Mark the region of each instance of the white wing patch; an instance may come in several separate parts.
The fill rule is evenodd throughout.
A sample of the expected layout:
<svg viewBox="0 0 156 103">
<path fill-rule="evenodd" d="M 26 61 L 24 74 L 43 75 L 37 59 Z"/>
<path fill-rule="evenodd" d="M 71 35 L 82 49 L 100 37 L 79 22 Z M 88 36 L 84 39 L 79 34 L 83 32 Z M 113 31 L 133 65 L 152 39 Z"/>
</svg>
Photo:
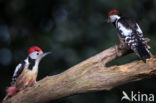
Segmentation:
<svg viewBox="0 0 156 103">
<path fill-rule="evenodd" d="M 128 36 L 132 34 L 132 30 L 130 29 L 125 28 L 119 21 L 117 24 L 117 26 L 121 32 L 121 35 Z"/>
<path fill-rule="evenodd" d="M 16 67 L 16 68 L 14 72 L 13 77 L 16 77 L 17 73 L 21 67 L 22 65 L 23 64 L 18 64 Z"/>
</svg>

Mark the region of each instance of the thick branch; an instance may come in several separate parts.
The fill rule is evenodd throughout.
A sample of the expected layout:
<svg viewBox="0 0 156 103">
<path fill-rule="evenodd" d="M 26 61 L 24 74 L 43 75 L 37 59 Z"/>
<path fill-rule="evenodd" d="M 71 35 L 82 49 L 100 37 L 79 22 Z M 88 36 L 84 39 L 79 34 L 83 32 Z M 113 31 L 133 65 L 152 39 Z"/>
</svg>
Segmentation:
<svg viewBox="0 0 156 103">
<path fill-rule="evenodd" d="M 18 93 L 14 96 L 5 101 L 5 103 L 44 103 L 51 100 L 54 100 L 68 96 L 76 94 L 89 92 L 93 91 L 108 90 L 117 86 L 120 85 L 130 82 L 140 80 L 149 77 L 154 74 L 156 74 L 156 58 L 154 57 L 153 57 L 145 63 L 141 61 L 137 61 L 130 63 L 124 65 L 118 66 L 105 67 L 105 64 L 110 61 L 127 53 L 128 49 L 126 48 L 122 49 L 122 50 L 118 49 L 118 46 L 114 46 L 98 54 L 71 68 L 60 74 L 53 76 L 46 77 L 38 82 L 36 86 L 26 88 L 26 89 Z"/>
</svg>

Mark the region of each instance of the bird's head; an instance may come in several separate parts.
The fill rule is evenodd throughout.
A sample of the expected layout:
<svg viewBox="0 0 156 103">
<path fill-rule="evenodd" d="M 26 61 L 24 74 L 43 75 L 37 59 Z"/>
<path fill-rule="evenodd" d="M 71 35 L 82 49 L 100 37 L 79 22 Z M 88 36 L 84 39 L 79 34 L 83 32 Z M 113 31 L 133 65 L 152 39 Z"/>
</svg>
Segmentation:
<svg viewBox="0 0 156 103">
<path fill-rule="evenodd" d="M 30 48 L 29 48 L 28 52 L 28 56 L 32 59 L 38 60 L 39 61 L 44 57 L 49 54 L 51 54 L 51 52 L 46 52 L 44 53 L 41 48 L 38 47 L 38 46 L 34 46 Z"/>
<path fill-rule="evenodd" d="M 110 10 L 108 13 L 108 22 L 111 22 L 112 23 L 119 19 L 120 19 L 120 12 L 117 10 L 113 9 L 114 10 Z"/>
</svg>

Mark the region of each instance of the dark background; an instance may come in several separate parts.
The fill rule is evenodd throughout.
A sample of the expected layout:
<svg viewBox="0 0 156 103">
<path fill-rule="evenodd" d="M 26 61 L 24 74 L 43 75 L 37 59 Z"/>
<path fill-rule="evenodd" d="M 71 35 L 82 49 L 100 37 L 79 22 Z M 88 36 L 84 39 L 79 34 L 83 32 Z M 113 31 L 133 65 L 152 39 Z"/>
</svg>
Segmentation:
<svg viewBox="0 0 156 103">
<path fill-rule="evenodd" d="M 27 56 L 26 54 L 29 47 L 37 45 L 43 49 L 43 51 L 51 51 L 54 53 L 43 59 L 41 63 L 40 62 L 38 81 L 48 75 L 54 75 L 60 73 L 64 71 L 70 67 L 98 53 L 107 48 L 119 43 L 117 36 L 117 33 L 114 27 L 110 24 L 105 23 L 104 20 L 107 16 L 108 11 L 111 9 L 118 9 L 123 15 L 134 18 L 137 20 L 144 33 L 144 36 L 149 38 L 152 40 L 149 44 L 151 47 L 151 51 L 154 55 L 156 51 L 156 0 L 0 0 L 0 101 L 5 95 L 5 90 L 10 84 L 12 75 L 17 64 Z M 153 76 L 151 79 L 147 79 L 140 81 L 131 83 L 117 87 L 109 91 L 104 91 L 81 94 L 69 97 L 56 101 L 60 103 L 120 103 L 121 96 L 123 90 L 130 94 L 130 91 L 145 93 L 154 93 L 156 96 L 156 80 Z M 127 63 L 139 59 L 135 54 L 130 54 L 113 61 L 110 65 L 118 65 Z"/>
</svg>

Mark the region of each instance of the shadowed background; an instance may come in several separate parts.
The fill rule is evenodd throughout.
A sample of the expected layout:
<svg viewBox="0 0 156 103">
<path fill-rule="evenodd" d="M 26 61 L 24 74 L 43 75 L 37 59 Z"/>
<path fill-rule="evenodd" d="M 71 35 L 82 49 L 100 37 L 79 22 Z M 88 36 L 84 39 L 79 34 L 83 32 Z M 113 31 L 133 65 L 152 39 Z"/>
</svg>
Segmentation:
<svg viewBox="0 0 156 103">
<path fill-rule="evenodd" d="M 64 71 L 70 67 L 98 53 L 107 48 L 119 43 L 117 36 L 117 33 L 114 27 L 110 24 L 105 23 L 103 20 L 107 18 L 107 14 L 110 9 L 115 9 L 119 10 L 122 14 L 124 16 L 135 18 L 138 22 L 144 33 L 144 36 L 150 38 L 151 40 L 149 44 L 151 47 L 151 51 L 154 55 L 156 51 L 156 1 L 154 0 L 67 0 L 24 0 L 0 0 L 0 101 L 5 95 L 5 90 L 10 84 L 12 75 L 17 64 L 27 56 L 27 51 L 29 47 L 36 45 L 40 47 L 45 51 L 52 51 L 52 55 L 50 55 L 43 59 L 39 66 L 39 70 L 38 81 L 48 75 L 54 75 L 60 73 Z M 130 94 L 130 91 L 145 93 L 149 94 L 150 93 L 156 94 L 156 80 L 154 77 L 151 79 L 147 79 L 137 82 L 131 83 L 117 87 L 109 91 L 104 91 L 81 94 L 69 97 L 56 101 L 56 103 L 121 103 L 122 92 L 123 90 Z M 139 59 L 135 54 L 130 54 L 120 58 L 109 63 L 108 66 L 115 65 L 119 65 Z"/>
</svg>

